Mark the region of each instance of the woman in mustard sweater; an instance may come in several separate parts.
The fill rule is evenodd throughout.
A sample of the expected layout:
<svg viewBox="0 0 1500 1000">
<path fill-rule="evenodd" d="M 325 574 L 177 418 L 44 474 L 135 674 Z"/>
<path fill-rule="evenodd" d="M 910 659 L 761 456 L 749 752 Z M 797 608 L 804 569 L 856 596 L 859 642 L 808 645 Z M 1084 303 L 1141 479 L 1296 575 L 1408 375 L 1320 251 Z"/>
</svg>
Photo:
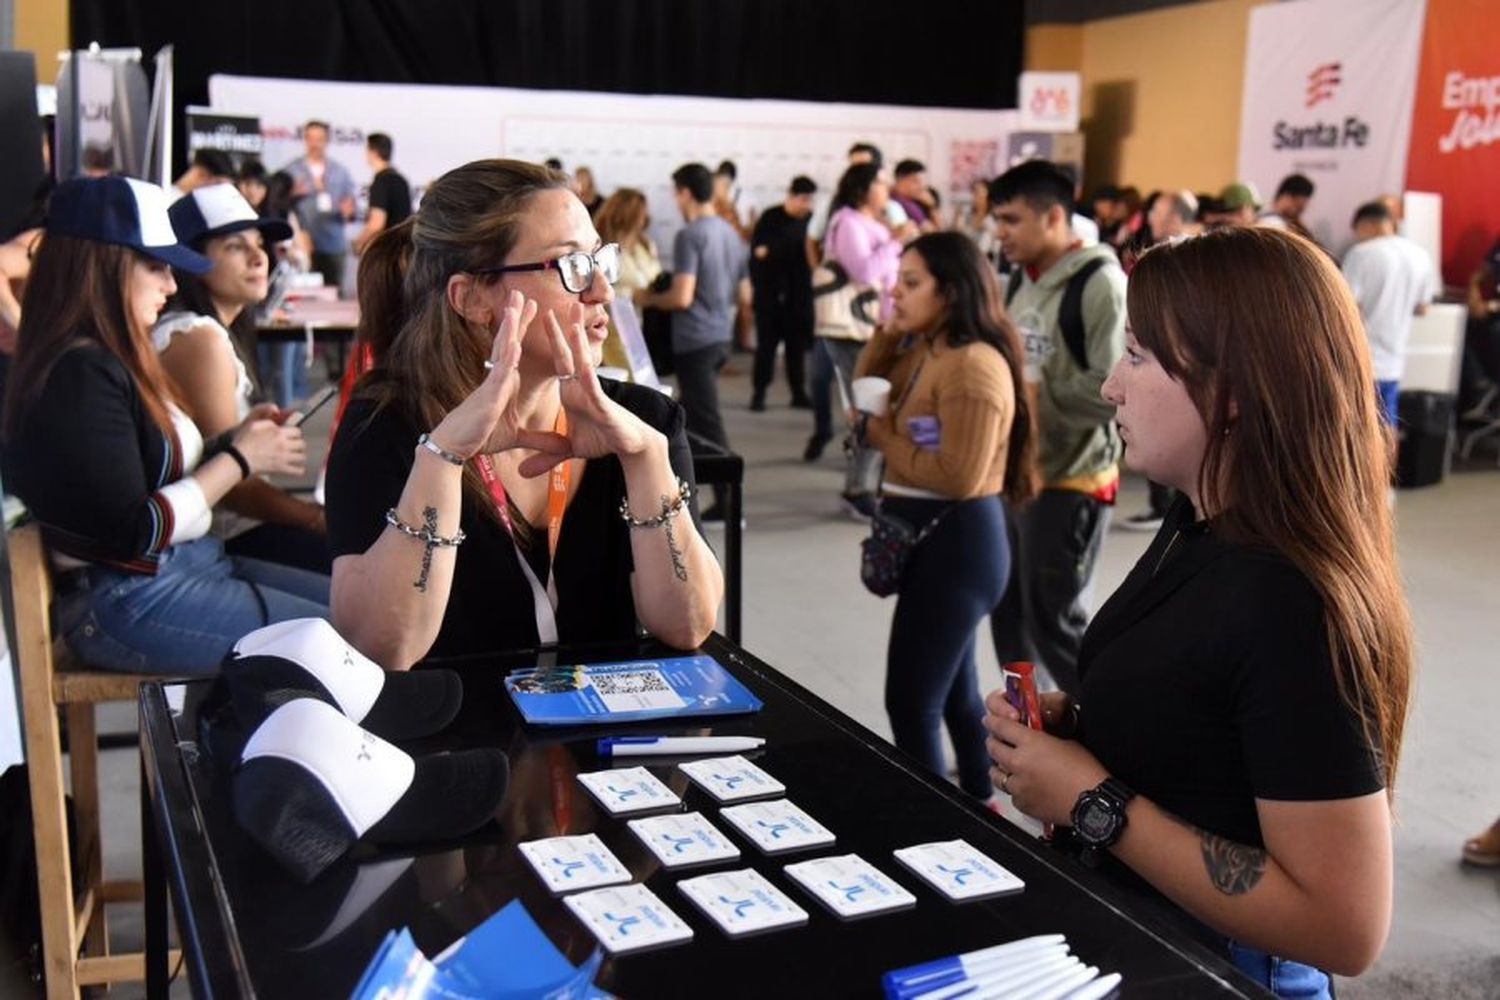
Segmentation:
<svg viewBox="0 0 1500 1000">
<path fill-rule="evenodd" d="M 975 629 L 1003 595 L 1010 562 L 1002 498 L 1020 503 L 1036 492 L 1031 415 L 1022 381 L 1023 363 L 1018 335 L 1004 315 L 998 281 L 972 240 L 957 232 L 938 232 L 916 239 L 901 256 L 890 322 L 876 333 L 859 358 L 855 376 L 882 376 L 892 383 L 888 413 L 862 419 L 864 438 L 886 456 L 881 508 L 927 533 L 910 556 L 901 581 L 888 650 L 886 703 L 896 744 L 939 773 L 944 773 L 940 728 L 945 721 L 955 749 L 961 786 L 980 799 L 991 795 L 983 716 L 975 669 Z"/>
</svg>

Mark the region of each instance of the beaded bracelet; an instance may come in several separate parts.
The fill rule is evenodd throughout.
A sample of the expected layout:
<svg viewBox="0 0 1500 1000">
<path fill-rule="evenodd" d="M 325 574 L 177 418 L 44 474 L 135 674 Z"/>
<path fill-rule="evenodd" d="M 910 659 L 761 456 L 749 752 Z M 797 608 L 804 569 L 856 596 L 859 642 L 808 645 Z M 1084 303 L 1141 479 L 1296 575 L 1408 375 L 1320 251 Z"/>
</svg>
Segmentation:
<svg viewBox="0 0 1500 1000">
<path fill-rule="evenodd" d="M 692 494 L 692 489 L 685 480 L 678 479 L 678 496 L 673 500 L 662 498 L 661 514 L 653 517 L 641 519 L 634 516 L 629 507 L 628 498 L 622 498 L 619 507 L 620 517 L 632 528 L 658 528 L 663 526 L 682 512 Z"/>
<path fill-rule="evenodd" d="M 456 547 L 462 543 L 466 537 L 462 529 L 457 529 L 454 535 L 450 537 L 441 536 L 425 527 L 421 528 L 414 527 L 401 520 L 396 509 L 392 507 L 385 514 L 386 523 L 406 536 L 422 541 L 428 545 L 436 547 Z"/>
</svg>

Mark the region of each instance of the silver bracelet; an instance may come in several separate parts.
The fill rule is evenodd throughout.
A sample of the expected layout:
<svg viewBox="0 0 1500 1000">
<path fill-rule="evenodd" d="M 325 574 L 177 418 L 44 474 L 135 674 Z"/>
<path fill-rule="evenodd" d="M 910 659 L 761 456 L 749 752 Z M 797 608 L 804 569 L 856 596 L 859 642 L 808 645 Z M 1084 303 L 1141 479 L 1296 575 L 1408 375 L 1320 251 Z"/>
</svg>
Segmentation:
<svg viewBox="0 0 1500 1000">
<path fill-rule="evenodd" d="M 657 516 L 642 519 L 635 517 L 630 510 L 628 497 L 622 497 L 619 507 L 620 517 L 633 529 L 658 528 L 663 526 L 682 512 L 692 494 L 692 489 L 686 481 L 678 478 L 678 493 L 675 499 L 662 498 L 661 511 Z"/>
<path fill-rule="evenodd" d="M 444 449 L 431 439 L 430 434 L 424 433 L 418 439 L 418 446 L 425 449 L 450 464 L 461 467 L 466 464 L 466 460 L 460 456 Z"/>
<path fill-rule="evenodd" d="M 460 527 L 452 537 L 444 537 L 426 528 L 416 528 L 402 521 L 395 507 L 391 507 L 385 514 L 386 523 L 406 536 L 419 540 L 430 546 L 446 548 L 457 547 L 467 538 Z"/>
</svg>

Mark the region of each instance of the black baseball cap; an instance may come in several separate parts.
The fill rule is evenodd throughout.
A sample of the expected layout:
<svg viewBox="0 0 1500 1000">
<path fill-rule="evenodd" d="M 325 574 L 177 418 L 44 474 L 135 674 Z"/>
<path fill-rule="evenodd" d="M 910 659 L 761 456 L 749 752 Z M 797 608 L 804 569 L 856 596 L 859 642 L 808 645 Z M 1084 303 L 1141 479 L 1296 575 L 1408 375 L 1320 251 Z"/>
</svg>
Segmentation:
<svg viewBox="0 0 1500 1000">
<path fill-rule="evenodd" d="M 244 831 L 301 883 L 311 882 L 346 854 L 358 840 L 377 845 L 397 845 L 451 840 L 471 833 L 492 819 L 503 801 L 509 782 L 508 759 L 498 748 L 484 748 L 414 757 L 356 725 L 334 706 L 314 697 L 291 699 L 269 714 L 246 742 L 231 782 L 233 816 Z"/>
<path fill-rule="evenodd" d="M 399 741 L 424 737 L 442 730 L 457 715 L 463 700 L 462 679 L 451 670 L 433 668 L 388 673 L 344 640 L 328 622 L 316 617 L 275 623 L 248 634 L 237 642 L 221 668 L 238 718 L 247 733 L 282 705 L 296 698 L 312 697 L 332 706 L 356 723 L 380 738 Z"/>
<path fill-rule="evenodd" d="M 168 196 L 162 188 L 134 178 L 112 175 L 103 177 L 71 179 L 60 184 L 52 194 L 46 224 L 47 233 L 128 247 L 151 258 L 193 274 L 202 274 L 211 270 L 214 264 L 210 259 L 180 244 L 169 217 Z"/>
</svg>

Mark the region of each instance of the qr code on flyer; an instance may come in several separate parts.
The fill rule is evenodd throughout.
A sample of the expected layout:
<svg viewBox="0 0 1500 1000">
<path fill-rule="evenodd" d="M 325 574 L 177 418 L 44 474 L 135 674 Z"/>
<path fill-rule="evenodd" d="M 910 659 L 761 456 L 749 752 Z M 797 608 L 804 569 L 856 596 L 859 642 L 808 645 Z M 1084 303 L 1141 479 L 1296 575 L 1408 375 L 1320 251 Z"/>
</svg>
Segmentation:
<svg viewBox="0 0 1500 1000">
<path fill-rule="evenodd" d="M 686 703 L 675 692 L 658 668 L 615 673 L 590 674 L 589 683 L 610 712 L 619 712 L 682 708 Z"/>
</svg>

